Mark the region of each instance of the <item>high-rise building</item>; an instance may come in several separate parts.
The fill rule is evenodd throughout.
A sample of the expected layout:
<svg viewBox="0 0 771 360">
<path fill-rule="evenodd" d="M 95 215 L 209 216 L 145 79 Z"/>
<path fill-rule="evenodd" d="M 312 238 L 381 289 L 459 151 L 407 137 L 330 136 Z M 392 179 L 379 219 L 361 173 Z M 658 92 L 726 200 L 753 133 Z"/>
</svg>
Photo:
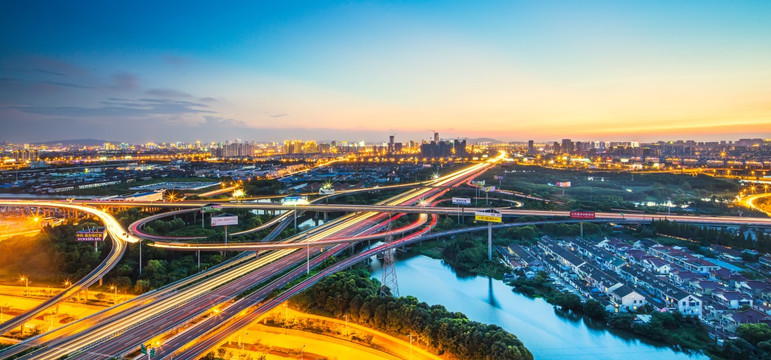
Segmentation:
<svg viewBox="0 0 771 360">
<path fill-rule="evenodd" d="M 393 153 L 395 150 L 394 143 L 395 145 L 394 140 L 395 136 L 394 135 L 390 135 L 389 138 L 388 149 L 388 153 Z"/>
<path fill-rule="evenodd" d="M 527 150 L 529 154 L 534 154 L 535 152 L 534 144 L 534 140 L 529 140 L 528 143 L 528 150 Z"/>
<path fill-rule="evenodd" d="M 438 143 L 439 141 L 439 134 L 438 132 L 434 132 L 433 139 L 434 142 Z"/>
<path fill-rule="evenodd" d="M 573 142 L 569 139 L 563 139 L 561 149 L 562 153 L 565 153 L 570 154 L 574 153 L 574 147 Z"/>
</svg>

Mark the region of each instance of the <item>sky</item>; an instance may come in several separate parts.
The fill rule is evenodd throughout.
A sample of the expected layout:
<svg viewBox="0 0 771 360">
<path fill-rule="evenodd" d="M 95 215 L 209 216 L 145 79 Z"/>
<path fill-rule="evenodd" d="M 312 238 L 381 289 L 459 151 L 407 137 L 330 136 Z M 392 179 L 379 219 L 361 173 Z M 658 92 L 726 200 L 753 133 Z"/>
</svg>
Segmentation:
<svg viewBox="0 0 771 360">
<path fill-rule="evenodd" d="M 292 139 L 385 141 L 390 134 L 400 141 L 429 138 L 435 130 L 443 137 L 487 137 L 506 141 L 571 139 L 638 141 L 685 139 L 705 140 L 771 137 L 771 1 L 399 1 L 45 1 L 27 0 L 0 2 L 0 142 L 28 142 L 88 138 L 130 142 L 255 140 L 272 141 Z"/>
</svg>

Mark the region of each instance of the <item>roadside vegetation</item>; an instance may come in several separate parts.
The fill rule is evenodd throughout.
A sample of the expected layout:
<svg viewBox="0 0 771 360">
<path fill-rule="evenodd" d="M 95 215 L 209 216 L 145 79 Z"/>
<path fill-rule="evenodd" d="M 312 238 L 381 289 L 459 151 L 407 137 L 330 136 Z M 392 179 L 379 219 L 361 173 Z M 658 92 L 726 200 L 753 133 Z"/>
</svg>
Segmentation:
<svg viewBox="0 0 771 360">
<path fill-rule="evenodd" d="M 321 281 L 313 287 L 297 295 L 290 300 L 290 305 L 298 310 L 337 318 L 347 317 L 349 321 L 376 329 L 405 339 L 410 334 L 417 339 L 418 344 L 441 355 L 447 352 L 457 359 L 533 359 L 532 355 L 516 337 L 496 325 L 487 325 L 469 320 L 464 314 L 448 311 L 441 305 L 430 306 L 411 296 L 403 297 L 383 296 L 379 295 L 380 283 L 370 278 L 368 272 L 361 270 L 353 270 L 334 274 Z"/>
</svg>

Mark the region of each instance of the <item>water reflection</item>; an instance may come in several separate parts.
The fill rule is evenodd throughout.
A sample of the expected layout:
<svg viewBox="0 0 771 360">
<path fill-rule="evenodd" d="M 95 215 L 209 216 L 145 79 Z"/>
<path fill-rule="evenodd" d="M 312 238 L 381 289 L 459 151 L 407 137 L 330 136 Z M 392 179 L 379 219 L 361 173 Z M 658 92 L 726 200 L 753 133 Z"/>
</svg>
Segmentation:
<svg viewBox="0 0 771 360">
<path fill-rule="evenodd" d="M 531 299 L 513 292 L 509 286 L 500 281 L 488 278 L 459 276 L 451 268 L 440 261 L 423 256 L 398 261 L 396 265 L 401 296 L 411 295 L 429 304 L 442 304 L 450 311 L 461 311 L 473 320 L 497 325 L 518 336 L 537 359 L 577 359 L 640 360 L 654 358 L 658 360 L 691 359 L 707 360 L 707 356 L 699 355 L 691 356 L 668 348 L 645 343 L 627 334 L 607 331 L 604 326 L 570 313 L 556 309 L 542 299 Z M 372 277 L 380 280 L 381 272 L 376 264 Z"/>
</svg>

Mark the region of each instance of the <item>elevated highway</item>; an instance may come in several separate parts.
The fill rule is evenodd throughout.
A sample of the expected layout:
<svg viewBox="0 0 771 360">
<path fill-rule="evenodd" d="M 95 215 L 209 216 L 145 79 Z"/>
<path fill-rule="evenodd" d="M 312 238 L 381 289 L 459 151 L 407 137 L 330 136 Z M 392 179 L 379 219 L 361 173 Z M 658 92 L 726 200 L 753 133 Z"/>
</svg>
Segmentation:
<svg viewBox="0 0 771 360">
<path fill-rule="evenodd" d="M 97 281 L 110 271 L 122 257 L 126 249 L 126 244 L 139 241 L 139 239 L 127 233 L 115 218 L 105 212 L 92 207 L 56 202 L 18 200 L 12 201 L 0 200 L 0 205 L 13 206 L 30 206 L 64 208 L 86 212 L 99 218 L 104 224 L 112 244 L 110 251 L 101 264 L 84 277 L 67 288 L 62 292 L 26 312 L 0 324 L 0 334 L 6 333 L 30 320 L 47 309 L 75 295 Z"/>
</svg>

